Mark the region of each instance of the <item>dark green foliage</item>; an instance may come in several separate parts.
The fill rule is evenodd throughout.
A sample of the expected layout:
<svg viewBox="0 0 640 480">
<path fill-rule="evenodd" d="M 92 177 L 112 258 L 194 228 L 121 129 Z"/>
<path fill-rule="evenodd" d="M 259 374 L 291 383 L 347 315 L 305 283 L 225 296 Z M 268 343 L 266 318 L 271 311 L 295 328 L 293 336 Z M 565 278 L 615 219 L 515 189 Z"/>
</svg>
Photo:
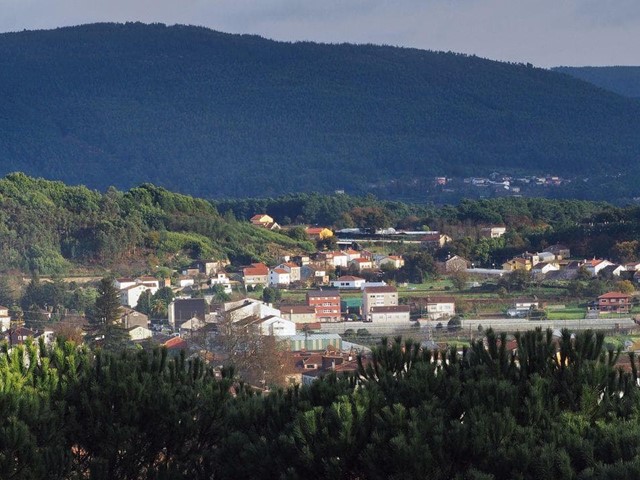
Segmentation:
<svg viewBox="0 0 640 480">
<path fill-rule="evenodd" d="M 502 63 L 465 55 L 391 47 L 272 42 L 255 36 L 228 35 L 197 27 L 131 24 L 93 24 L 47 31 L 8 33 L 0 35 L 0 92 L 5 92 L 0 110 L 0 156 L 4 173 L 17 170 L 103 189 L 113 185 L 123 188 L 148 181 L 177 190 L 209 197 L 262 195 L 305 190 L 323 191 L 344 188 L 362 194 L 378 183 L 387 195 L 404 196 L 409 185 L 430 186 L 434 175 L 457 176 L 487 174 L 495 169 L 590 176 L 624 172 L 635 165 L 640 149 L 640 104 L 567 76 L 525 65 Z M 83 209 L 83 198 L 68 198 L 71 207 Z M 34 255 L 33 268 L 43 268 L 39 260 L 53 257 Z M 106 223 L 104 232 L 123 225 Z M 610 180 L 634 186 L 624 178 Z M 576 186 L 577 192 L 595 191 Z"/>
<path fill-rule="evenodd" d="M 281 246 L 301 251 L 310 251 L 313 247 L 310 242 L 300 242 L 281 234 L 252 227 L 249 223 L 223 219 L 211 204 L 204 200 L 178 194 L 147 184 L 122 193 L 110 187 L 104 195 L 83 187 L 74 187 L 17 173 L 0 180 L 0 270 L 19 269 L 35 276 L 60 274 L 76 263 L 111 265 L 124 263 L 151 255 L 155 264 L 165 259 L 179 265 L 195 259 L 220 259 L 229 258 L 244 263 L 270 258 L 270 246 Z M 60 305 L 59 283 L 42 283 L 34 294 L 47 299 L 43 301 L 31 299 L 31 303 L 53 307 Z M 5 287 L 4 299 L 11 298 Z"/>
<path fill-rule="evenodd" d="M 271 287 L 264 287 L 262 294 L 262 300 L 266 303 L 272 304 L 278 302 L 282 297 L 282 291 L 277 288 Z"/>
<path fill-rule="evenodd" d="M 186 361 L 184 353 L 171 359 L 165 350 L 119 353 L 91 352 L 67 342 L 48 347 L 30 344 L 0 353 L 0 478 L 39 479 L 241 478 L 378 479 L 432 478 L 439 479 L 635 478 L 640 470 L 637 367 L 632 356 L 632 372 L 626 374 L 614 366 L 620 352 L 604 351 L 604 336 L 586 331 L 573 338 L 565 330 L 556 347 L 551 332 L 533 331 L 517 335 L 518 353 L 507 350 L 507 338 L 488 329 L 485 341 L 480 340 L 458 353 L 455 348 L 440 352 L 425 351 L 416 342 L 384 339 L 367 360 L 359 358 L 357 374 L 340 377 L 332 373 L 309 386 L 273 391 L 267 396 L 255 396 L 225 368 L 220 377 L 198 360 Z"/>
<path fill-rule="evenodd" d="M 118 292 L 113 283 L 113 279 L 105 277 L 98 284 L 97 291 L 98 295 L 95 304 L 93 308 L 88 316 L 90 321 L 94 324 L 99 325 L 107 325 L 112 324 L 121 317 L 121 306 Z"/>
</svg>

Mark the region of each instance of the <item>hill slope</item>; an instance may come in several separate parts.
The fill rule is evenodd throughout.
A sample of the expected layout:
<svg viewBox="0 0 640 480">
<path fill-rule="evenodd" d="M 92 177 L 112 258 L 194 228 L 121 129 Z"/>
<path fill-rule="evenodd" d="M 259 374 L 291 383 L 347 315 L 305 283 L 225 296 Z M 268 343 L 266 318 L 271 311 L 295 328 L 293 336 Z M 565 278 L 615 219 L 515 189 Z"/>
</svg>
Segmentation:
<svg viewBox="0 0 640 480">
<path fill-rule="evenodd" d="M 204 200 L 170 192 L 165 189 L 148 184 L 123 192 L 112 188 L 102 195 L 83 186 L 67 186 L 62 183 L 33 178 L 19 172 L 0 179 L 0 271 L 17 270 L 36 272 L 43 274 L 61 273 L 74 266 L 115 268 L 119 272 L 139 273 L 152 269 L 159 264 L 178 268 L 200 258 L 229 259 L 238 264 L 259 260 L 275 261 L 282 251 L 310 251 L 313 247 L 310 242 L 296 241 L 283 234 L 254 227 L 249 222 L 238 222 L 231 216 L 222 217 L 210 203 Z"/>
<path fill-rule="evenodd" d="M 640 67 L 632 66 L 614 66 L 610 67 L 558 67 L 551 69 L 554 71 L 567 74 L 580 79 L 591 83 L 604 89 L 626 96 L 640 99 Z"/>
<path fill-rule="evenodd" d="M 354 194 L 367 191 L 372 184 L 395 180 L 407 183 L 437 175 L 480 175 L 496 169 L 520 172 L 591 175 L 624 171 L 640 157 L 640 104 L 550 71 L 453 54 L 389 47 L 274 42 L 253 36 L 230 35 L 195 27 L 131 24 L 97 24 L 78 27 L 0 35 L 0 174 L 18 170 L 101 189 L 113 184 L 123 189 L 145 181 L 199 196 L 266 196 L 290 191 L 347 189 Z"/>
</svg>

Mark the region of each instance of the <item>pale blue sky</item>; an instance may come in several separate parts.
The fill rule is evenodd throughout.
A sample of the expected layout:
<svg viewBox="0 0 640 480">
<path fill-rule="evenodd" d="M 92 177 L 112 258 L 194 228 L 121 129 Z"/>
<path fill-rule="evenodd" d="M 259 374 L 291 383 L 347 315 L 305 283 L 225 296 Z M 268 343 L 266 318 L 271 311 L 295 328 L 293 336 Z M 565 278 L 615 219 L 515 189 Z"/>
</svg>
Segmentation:
<svg viewBox="0 0 640 480">
<path fill-rule="evenodd" d="M 279 40 L 302 40 L 383 44 L 468 53 L 499 60 L 529 62 L 542 67 L 565 65 L 640 65 L 640 0 L 311 0 L 71 0 L 0 0 L 0 32 L 47 28 L 102 21 L 133 21 L 192 24 L 232 33 L 252 33 Z"/>
</svg>

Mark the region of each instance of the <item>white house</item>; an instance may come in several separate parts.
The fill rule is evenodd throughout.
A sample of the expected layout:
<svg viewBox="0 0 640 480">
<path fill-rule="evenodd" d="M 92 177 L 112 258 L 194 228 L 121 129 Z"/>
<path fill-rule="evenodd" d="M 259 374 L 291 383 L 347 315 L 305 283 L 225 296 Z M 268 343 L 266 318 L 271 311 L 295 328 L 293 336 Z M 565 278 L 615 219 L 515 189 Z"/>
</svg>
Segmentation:
<svg viewBox="0 0 640 480">
<path fill-rule="evenodd" d="M 348 255 L 341 253 L 337 253 L 333 255 L 332 260 L 332 265 L 335 267 L 347 267 L 350 260 Z"/>
<path fill-rule="evenodd" d="M 598 273 L 604 268 L 611 265 L 615 265 L 613 263 L 607 260 L 594 259 L 586 262 L 584 265 L 587 271 L 593 276 L 597 276 Z"/>
<path fill-rule="evenodd" d="M 290 279 L 289 283 L 296 282 L 301 280 L 301 267 L 294 263 L 288 261 L 279 265 L 274 269 L 282 269 L 289 273 Z"/>
<path fill-rule="evenodd" d="M 350 262 L 356 259 L 361 258 L 361 253 L 358 251 L 352 249 L 348 249 L 343 252 L 347 257 L 348 258 L 348 262 Z"/>
<path fill-rule="evenodd" d="M 218 272 L 214 277 L 210 278 L 209 283 L 212 286 L 218 285 L 222 285 L 225 293 L 230 294 L 232 293 L 232 289 L 230 284 L 230 280 L 225 273 Z"/>
<path fill-rule="evenodd" d="M 455 298 L 447 296 L 435 296 L 433 297 L 427 297 L 426 302 L 426 316 L 431 320 L 436 320 L 441 318 L 450 317 L 455 315 Z"/>
<path fill-rule="evenodd" d="M 368 317 L 371 322 L 378 324 L 403 324 L 408 325 L 410 321 L 410 307 L 405 305 L 397 305 L 395 306 L 383 306 L 371 307 Z"/>
<path fill-rule="evenodd" d="M 358 272 L 362 272 L 364 270 L 371 270 L 373 267 L 373 263 L 371 260 L 363 258 L 356 258 L 350 262 L 350 265 L 355 267 L 356 268 Z"/>
<path fill-rule="evenodd" d="M 152 337 L 152 331 L 148 328 L 140 326 L 134 326 L 136 327 L 129 328 L 128 331 L 129 336 L 132 341 L 138 341 L 150 338 Z"/>
<path fill-rule="evenodd" d="M 331 281 L 331 286 L 335 288 L 350 289 L 361 289 L 365 283 L 365 279 L 359 277 L 351 276 L 343 276 Z"/>
<path fill-rule="evenodd" d="M 6 331 L 10 329 L 10 325 L 11 319 L 9 314 L 9 310 L 8 308 L 4 306 L 0 306 L 0 332 L 2 332 Z"/>
<path fill-rule="evenodd" d="M 548 262 L 544 263 L 542 262 L 535 265 L 531 270 L 532 275 L 534 278 L 541 277 L 545 274 L 551 271 L 556 271 L 560 270 L 559 264 L 555 262 Z"/>
<path fill-rule="evenodd" d="M 272 336 L 290 336 L 296 334 L 296 327 L 295 322 L 288 320 L 278 316 L 267 316 L 259 324 L 259 331 L 261 335 Z"/>
<path fill-rule="evenodd" d="M 381 267 L 386 265 L 394 267 L 398 269 L 404 266 L 404 260 L 402 256 L 394 255 L 390 255 L 388 256 L 384 256 L 376 261 L 377 265 Z"/>
<path fill-rule="evenodd" d="M 185 276 L 181 276 L 178 280 L 178 286 L 181 288 L 190 287 L 194 285 L 195 281 L 193 277 Z"/>
<path fill-rule="evenodd" d="M 545 251 L 537 254 L 539 259 L 539 262 L 543 263 L 550 262 L 556 260 L 556 256 L 554 253 Z"/>
<path fill-rule="evenodd" d="M 149 291 L 151 295 L 155 294 L 159 288 L 156 286 L 151 286 L 144 284 L 137 284 L 125 288 L 120 290 L 119 294 L 120 300 L 121 305 L 126 306 L 133 308 L 137 306 L 139 299 L 143 292 Z"/>
<path fill-rule="evenodd" d="M 224 304 L 225 315 L 233 322 L 237 322 L 249 317 L 264 318 L 271 316 L 280 316 L 281 314 L 280 310 L 255 299 L 245 299 L 237 302 L 228 302 Z"/>
<path fill-rule="evenodd" d="M 291 284 L 291 274 L 286 270 L 282 268 L 275 268 L 269 271 L 269 286 L 285 286 Z"/>
</svg>

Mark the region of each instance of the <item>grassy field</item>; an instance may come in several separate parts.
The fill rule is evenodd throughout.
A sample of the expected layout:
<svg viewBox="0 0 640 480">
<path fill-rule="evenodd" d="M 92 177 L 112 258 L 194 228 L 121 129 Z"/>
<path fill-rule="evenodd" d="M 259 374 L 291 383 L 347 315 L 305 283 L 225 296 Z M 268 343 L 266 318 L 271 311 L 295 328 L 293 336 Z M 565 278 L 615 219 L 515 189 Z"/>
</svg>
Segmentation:
<svg viewBox="0 0 640 480">
<path fill-rule="evenodd" d="M 565 320 L 584 319 L 586 311 L 585 308 L 573 307 L 575 308 L 569 308 L 554 310 L 548 310 L 547 315 L 549 320 Z"/>
</svg>

